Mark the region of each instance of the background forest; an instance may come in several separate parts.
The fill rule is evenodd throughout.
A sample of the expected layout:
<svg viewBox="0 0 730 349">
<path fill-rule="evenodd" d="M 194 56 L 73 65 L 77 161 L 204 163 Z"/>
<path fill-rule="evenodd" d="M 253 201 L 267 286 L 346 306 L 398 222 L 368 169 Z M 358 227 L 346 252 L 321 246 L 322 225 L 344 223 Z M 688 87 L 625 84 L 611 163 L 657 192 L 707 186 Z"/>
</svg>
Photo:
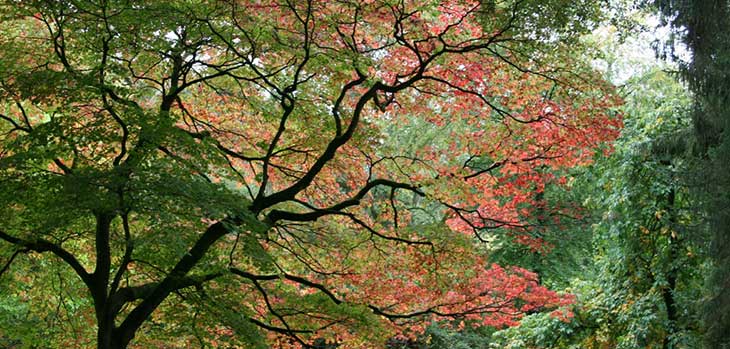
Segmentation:
<svg viewBox="0 0 730 349">
<path fill-rule="evenodd" d="M 516 348 L 730 348 L 730 132 L 730 51 L 730 2 L 689 0 L 625 1 L 552 0 L 412 1 L 399 0 L 275 1 L 1 0 L 0 5 L 0 348 Z"/>
</svg>

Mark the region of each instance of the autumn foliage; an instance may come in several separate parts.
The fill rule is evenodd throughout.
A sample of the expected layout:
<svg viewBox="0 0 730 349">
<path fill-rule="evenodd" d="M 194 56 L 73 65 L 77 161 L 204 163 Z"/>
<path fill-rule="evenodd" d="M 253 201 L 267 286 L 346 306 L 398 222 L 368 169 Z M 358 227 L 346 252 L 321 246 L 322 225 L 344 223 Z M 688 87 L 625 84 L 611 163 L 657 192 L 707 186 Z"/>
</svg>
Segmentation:
<svg viewBox="0 0 730 349">
<path fill-rule="evenodd" d="M 562 44 L 529 35 L 529 5 L 509 2 L 487 9 L 475 1 L 226 1 L 206 3 L 83 3 L 64 7 L 42 2 L 13 7 L 14 16 L 3 23 L 3 45 L 16 51 L 1 54 L 17 66 L 3 65 L 0 173 L 11 185 L 2 190 L 4 204 L 0 234 L 6 248 L 50 253 L 70 266 L 89 290 L 97 319 L 99 348 L 144 347 L 161 334 L 143 326 L 150 317 L 175 321 L 193 309 L 205 319 L 195 326 L 208 344 L 303 346 L 323 337 L 349 347 L 372 347 L 394 336 L 417 337 L 432 320 L 451 326 L 512 326 L 527 312 L 557 310 L 572 300 L 542 287 L 536 274 L 521 268 L 490 263 L 486 241 L 495 234 L 509 234 L 538 252 L 549 248 L 536 231 L 546 224 L 558 226 L 569 205 L 551 207 L 541 196 L 548 186 L 566 186 L 568 169 L 586 164 L 616 136 L 622 122 L 612 109 L 620 102 L 600 79 Z M 28 227 L 22 224 L 50 206 L 63 219 Z M 52 80 L 52 86 L 26 82 Z M 31 40 L 34 48 L 16 49 Z M 93 233 L 73 234 L 79 228 Z"/>
</svg>

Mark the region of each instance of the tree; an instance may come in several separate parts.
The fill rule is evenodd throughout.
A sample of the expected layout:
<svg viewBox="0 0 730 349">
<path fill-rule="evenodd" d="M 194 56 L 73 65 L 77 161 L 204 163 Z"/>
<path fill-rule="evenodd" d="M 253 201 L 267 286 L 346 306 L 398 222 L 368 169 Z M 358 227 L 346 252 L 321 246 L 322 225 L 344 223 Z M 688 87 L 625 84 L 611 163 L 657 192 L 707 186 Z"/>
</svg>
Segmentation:
<svg viewBox="0 0 730 349">
<path fill-rule="evenodd" d="M 691 101 L 689 92 L 666 71 L 668 65 L 647 62 L 645 58 L 630 63 L 635 76 L 623 82 L 626 103 L 623 107 L 625 125 L 610 157 L 596 161 L 577 178 L 573 189 L 584 196 L 584 203 L 589 210 L 592 224 L 583 227 L 592 231 L 591 262 L 581 267 L 584 271 L 575 277 L 568 289 L 577 299 L 574 305 L 575 317 L 569 321 L 560 321 L 541 314 L 536 314 L 524 319 L 520 325 L 496 333 L 497 346 L 507 348 L 693 348 L 700 346 L 703 330 L 698 304 L 703 294 L 703 278 L 707 271 L 705 245 L 696 238 L 696 226 L 702 221 L 692 191 L 684 176 L 693 164 L 687 150 L 691 134 Z M 639 46 L 633 37 L 626 45 L 606 45 L 609 55 L 626 53 L 626 47 L 635 52 Z M 613 31 L 605 30 L 603 34 L 612 35 Z"/>
<path fill-rule="evenodd" d="M 728 194 L 730 186 L 727 173 L 730 168 L 729 150 L 730 146 L 730 115 L 726 106 L 730 100 L 728 89 L 728 78 L 730 74 L 730 36 L 727 31 L 727 19 L 730 14 L 730 4 L 726 1 L 704 1 L 682 0 L 678 1 L 651 1 L 666 23 L 671 26 L 674 35 L 662 46 L 664 55 L 681 63 L 681 79 L 687 82 L 694 98 L 693 125 L 695 132 L 695 154 L 698 161 L 693 172 L 699 176 L 688 176 L 708 215 L 707 225 L 712 235 L 709 242 L 714 270 L 708 278 L 708 300 L 706 304 L 705 323 L 708 328 L 706 339 L 706 348 L 729 348 L 730 342 L 726 334 L 730 331 L 730 319 L 727 315 L 730 310 L 730 296 L 724 291 L 730 281 L 730 218 L 730 198 Z M 692 56 L 683 60 L 678 54 L 677 47 L 681 47 Z"/>
<path fill-rule="evenodd" d="M 583 320 L 579 324 L 588 335 L 584 342 L 599 346 L 603 343 L 620 348 L 638 348 L 653 347 L 672 348 L 697 347 L 702 329 L 697 314 L 697 299 L 701 298 L 701 289 L 704 261 L 702 247 L 693 237 L 692 230 L 699 220 L 690 191 L 682 177 L 689 167 L 685 150 L 688 131 L 688 99 L 685 89 L 664 72 L 657 69 L 647 73 L 628 85 L 632 95 L 626 109 L 633 117 L 627 118 L 625 128 L 613 159 L 597 169 L 598 179 L 594 181 L 606 189 L 604 196 L 594 199 L 602 220 L 596 225 L 595 236 L 597 277 L 582 287 L 586 293 Z"/>
<path fill-rule="evenodd" d="M 12 286 L 27 272 L 26 281 L 47 280 L 49 269 L 24 268 L 32 257 L 64 268 L 60 277 L 81 281 L 86 294 L 74 295 L 78 306 L 65 313 L 93 314 L 98 348 L 124 348 L 130 345 L 195 336 L 201 343 L 251 346 L 307 347 L 325 338 L 352 347 L 391 336 L 419 334 L 427 320 L 456 320 L 455 324 L 500 327 L 514 324 L 525 312 L 553 309 L 571 300 L 541 286 L 535 274 L 522 268 L 488 265 L 476 242 L 492 229 L 508 230 L 534 246 L 536 194 L 563 181 L 552 172 L 588 163 L 600 145 L 616 137 L 621 121 L 612 108 L 619 103 L 608 84 L 565 52 L 597 11 L 590 1 L 447 2 L 363 1 L 153 2 L 151 1 L 3 1 L 0 148 L 0 235 L 5 262 L 3 283 Z M 404 131 L 434 135 L 428 144 L 403 143 Z M 558 218 L 558 213 L 539 206 L 541 214 Z M 0 293 L 17 294 L 19 290 L 7 286 Z M 548 19 L 536 13 L 561 13 Z M 161 318 L 169 326 L 153 326 Z"/>
</svg>

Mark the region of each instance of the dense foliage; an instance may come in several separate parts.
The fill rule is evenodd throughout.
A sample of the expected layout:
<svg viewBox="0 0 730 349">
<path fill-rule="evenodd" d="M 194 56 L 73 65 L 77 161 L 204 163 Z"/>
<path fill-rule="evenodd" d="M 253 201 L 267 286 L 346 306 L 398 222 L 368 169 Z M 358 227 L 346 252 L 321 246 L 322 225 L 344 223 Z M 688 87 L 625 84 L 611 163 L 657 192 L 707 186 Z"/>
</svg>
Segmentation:
<svg viewBox="0 0 730 349">
<path fill-rule="evenodd" d="M 730 295 L 726 290 L 730 280 L 730 184 L 728 173 L 730 166 L 730 111 L 727 106 L 730 101 L 730 34 L 727 29 L 730 12 L 730 3 L 726 1 L 679 0 L 675 1 L 656 1 L 655 5 L 665 20 L 673 29 L 675 37 L 664 46 L 671 57 L 680 62 L 681 76 L 693 93 L 694 103 L 692 117 L 695 134 L 695 155 L 698 161 L 691 176 L 708 216 L 708 227 L 711 234 L 710 249 L 713 265 L 713 270 L 709 280 L 709 296 L 705 306 L 705 322 L 707 329 L 706 344 L 708 348 L 730 348 L 730 339 L 727 334 L 730 330 Z M 681 60 L 674 49 L 679 43 L 690 52 L 691 58 Z"/>
<path fill-rule="evenodd" d="M 675 348 L 728 348 L 728 207 L 728 63 L 727 2 L 682 0 L 601 3 L 587 0 L 423 1 L 361 0 L 153 1 L 119 0 L 30 1 L 0 0 L 0 347 L 19 348 L 421 348 Z M 646 42 L 656 39 L 667 63 L 640 56 Z M 631 31 L 653 27 L 646 11 L 657 11 L 664 24 L 653 35 Z"/>
<path fill-rule="evenodd" d="M 561 322 L 539 314 L 523 321 L 520 327 L 500 332 L 497 337 L 504 348 L 698 348 L 703 330 L 700 322 L 699 303 L 703 295 L 702 286 L 706 269 L 703 247 L 695 235 L 697 222 L 701 221 L 683 176 L 692 163 L 687 158 L 683 141 L 690 133 L 688 116 L 689 98 L 683 88 L 664 72 L 652 70 L 625 84 L 630 91 L 627 97 L 625 127 L 616 145 L 616 151 L 609 159 L 598 161 L 579 181 L 576 189 L 587 194 L 585 203 L 593 212 L 593 223 L 589 228 L 593 237 L 592 261 L 584 265 L 585 271 L 576 274 L 568 289 L 578 297 L 575 307 L 576 316 L 569 322 Z"/>
<path fill-rule="evenodd" d="M 567 318 L 572 297 L 547 289 L 533 271 L 489 260 L 489 240 L 504 236 L 535 252 L 546 251 L 545 226 L 560 226 L 573 210 L 572 204 L 550 205 L 545 189 L 567 185 L 570 169 L 588 163 L 616 137 L 622 122 L 613 108 L 620 102 L 606 82 L 579 55 L 578 36 L 595 23 L 600 9 L 590 1 L 260 1 L 5 1 L 0 6 L 0 132 L 0 252 L 6 262 L 2 270 L 2 340 L 4 344 L 109 348 L 198 345 L 217 347 L 308 347 L 336 343 L 344 347 L 368 347 L 419 340 L 430 322 L 437 321 L 449 328 L 513 326 L 527 313 L 550 311 L 557 318 Z"/>
</svg>

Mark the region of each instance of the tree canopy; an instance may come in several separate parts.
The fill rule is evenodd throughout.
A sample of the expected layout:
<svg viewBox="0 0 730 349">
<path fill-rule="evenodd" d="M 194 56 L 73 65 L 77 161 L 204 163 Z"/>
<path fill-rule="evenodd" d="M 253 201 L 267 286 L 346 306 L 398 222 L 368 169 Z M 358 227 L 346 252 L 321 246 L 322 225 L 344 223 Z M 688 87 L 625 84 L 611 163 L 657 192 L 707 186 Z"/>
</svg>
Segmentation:
<svg viewBox="0 0 730 349">
<path fill-rule="evenodd" d="M 692 114 L 694 133 L 694 153 L 699 162 L 695 167 L 696 173 L 707 181 L 691 176 L 697 194 L 702 197 L 699 201 L 708 215 L 708 222 L 711 260 L 714 268 L 709 281 L 709 300 L 705 305 L 705 321 L 707 326 L 706 345 L 710 347 L 730 347 L 727 333 L 730 328 L 730 318 L 726 315 L 730 309 L 730 296 L 724 291 L 730 280 L 730 232 L 728 228 L 730 221 L 730 197 L 727 193 L 730 186 L 727 173 L 730 168 L 729 147 L 730 114 L 726 106 L 730 99 L 728 91 L 728 78 L 730 74 L 730 35 L 726 30 L 730 13 L 730 4 L 726 1 L 705 1 L 684 0 L 680 1 L 658 1 L 654 3 L 665 22 L 671 27 L 674 34 L 671 40 L 662 46 L 671 58 L 679 62 L 681 78 L 686 81 L 689 89 L 693 93 L 694 107 Z M 683 60 L 676 53 L 675 47 L 686 48 L 690 56 Z"/>
<path fill-rule="evenodd" d="M 532 324 L 574 329 L 609 316 L 602 309 L 665 312 L 663 317 L 649 320 L 649 329 L 662 328 L 639 341 L 669 345 L 668 336 L 696 331 L 677 310 L 698 287 L 698 273 L 686 273 L 678 266 L 702 264 L 686 252 L 696 248 L 679 228 L 699 219 L 688 213 L 691 196 L 676 172 L 689 166 L 661 137 L 672 138 L 687 124 L 680 117 L 663 124 L 651 108 L 667 108 L 682 114 L 683 96 L 660 76 L 640 87 L 660 94 L 632 96 L 634 114 L 612 160 L 604 162 L 622 128 L 621 95 L 595 66 L 593 47 L 582 38 L 606 16 L 599 3 L 585 0 L 429 1 L 354 0 L 332 1 L 136 1 L 132 0 L 4 1 L 0 2 L 0 309 L 0 344 L 108 348 L 180 347 L 192 343 L 200 347 L 352 348 L 395 347 L 397 343 L 444 342 L 455 332 L 468 340 L 527 321 L 515 331 L 529 331 Z M 602 249 L 585 292 L 575 292 L 575 283 L 553 266 L 569 258 L 580 264 L 594 258 L 583 250 L 589 239 Z M 600 327 L 622 336 L 639 322 L 626 320 L 615 326 Z M 605 197 L 576 195 L 591 191 L 589 184 L 602 184 Z M 626 298 L 646 306 L 619 308 Z M 584 330 L 581 339 L 590 342 L 595 332 Z M 611 212 L 597 223 L 594 212 Z M 590 171 L 579 169 L 599 161 Z"/>
</svg>

